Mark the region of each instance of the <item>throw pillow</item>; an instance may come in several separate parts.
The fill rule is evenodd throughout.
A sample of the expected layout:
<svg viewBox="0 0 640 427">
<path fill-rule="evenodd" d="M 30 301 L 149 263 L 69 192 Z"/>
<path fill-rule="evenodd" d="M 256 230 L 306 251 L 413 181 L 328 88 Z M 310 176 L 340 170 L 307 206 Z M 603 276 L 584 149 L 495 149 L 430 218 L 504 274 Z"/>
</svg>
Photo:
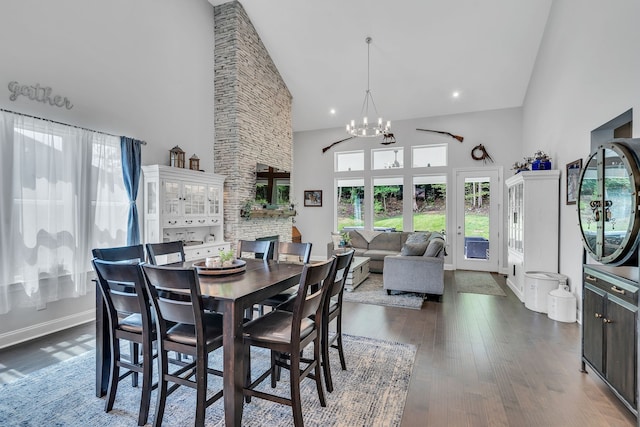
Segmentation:
<svg viewBox="0 0 640 427">
<path fill-rule="evenodd" d="M 425 240 L 425 242 L 413 243 L 405 243 L 402 248 L 400 255 L 405 256 L 422 256 L 427 248 L 428 244 Z"/>
<path fill-rule="evenodd" d="M 430 241 L 424 254 L 425 257 L 437 257 L 443 249 L 444 247 L 444 240 L 437 238 L 435 238 Z"/>
<path fill-rule="evenodd" d="M 428 240 L 428 233 L 412 233 L 410 234 L 409 234 L 405 243 L 418 243 L 427 242 Z"/>
</svg>

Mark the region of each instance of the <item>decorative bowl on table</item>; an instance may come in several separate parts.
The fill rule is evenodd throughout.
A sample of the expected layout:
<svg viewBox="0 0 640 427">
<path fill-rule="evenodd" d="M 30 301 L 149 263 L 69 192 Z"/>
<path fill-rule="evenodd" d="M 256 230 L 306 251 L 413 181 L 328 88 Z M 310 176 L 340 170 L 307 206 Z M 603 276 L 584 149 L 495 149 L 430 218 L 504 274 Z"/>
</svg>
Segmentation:
<svg viewBox="0 0 640 427">
<path fill-rule="evenodd" d="M 199 261 L 194 263 L 193 265 L 196 269 L 198 274 L 203 275 L 226 275 L 244 272 L 246 268 L 246 261 L 238 259 L 234 259 L 231 265 L 223 266 L 214 266 L 208 267 L 205 261 Z"/>
</svg>

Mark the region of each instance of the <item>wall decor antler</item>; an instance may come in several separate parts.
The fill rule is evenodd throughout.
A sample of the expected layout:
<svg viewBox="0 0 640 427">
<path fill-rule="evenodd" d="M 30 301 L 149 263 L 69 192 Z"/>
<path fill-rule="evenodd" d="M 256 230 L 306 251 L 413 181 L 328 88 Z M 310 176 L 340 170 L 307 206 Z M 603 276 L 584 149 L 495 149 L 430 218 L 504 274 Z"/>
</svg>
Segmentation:
<svg viewBox="0 0 640 427">
<path fill-rule="evenodd" d="M 432 130 L 426 129 L 422 129 L 418 128 L 415 130 L 420 131 L 422 131 L 435 133 L 444 134 L 452 137 L 459 141 L 461 143 L 462 143 L 464 138 L 461 136 L 452 134 L 452 133 L 447 132 L 443 131 Z"/>
</svg>

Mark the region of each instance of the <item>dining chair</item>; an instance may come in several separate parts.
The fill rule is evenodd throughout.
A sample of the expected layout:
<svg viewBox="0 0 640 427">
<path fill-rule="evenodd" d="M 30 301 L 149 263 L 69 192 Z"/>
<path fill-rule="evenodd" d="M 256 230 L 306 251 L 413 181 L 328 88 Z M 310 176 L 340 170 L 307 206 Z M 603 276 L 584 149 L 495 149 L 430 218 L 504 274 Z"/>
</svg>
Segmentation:
<svg viewBox="0 0 640 427">
<path fill-rule="evenodd" d="M 145 425 L 148 417 L 152 385 L 152 343 L 155 339 L 155 331 L 144 279 L 138 262 L 132 263 L 124 263 L 117 261 L 107 261 L 94 258 L 92 262 L 97 275 L 97 280 L 106 308 L 109 324 L 109 342 L 111 354 L 111 359 L 105 412 L 110 412 L 113 407 L 119 381 L 129 375 L 142 373 L 142 387 L 138 420 L 138 425 Z M 120 340 L 125 340 L 131 342 L 130 360 L 123 359 L 120 348 Z M 142 360 L 138 360 L 138 345 L 142 351 Z M 120 375 L 120 367 L 127 369 L 126 373 Z M 133 386 L 138 386 L 136 380 Z"/>
<path fill-rule="evenodd" d="M 92 254 L 94 258 L 107 261 L 130 261 L 145 262 L 144 245 L 131 245 L 133 246 L 128 246 L 105 248 L 96 248 L 92 249 Z"/>
<path fill-rule="evenodd" d="M 249 254 L 253 254 L 254 257 L 259 259 L 268 260 L 269 255 L 273 241 L 263 240 L 257 240 L 253 241 L 247 240 L 239 240 L 238 243 L 236 253 L 237 258 L 242 258 Z"/>
<path fill-rule="evenodd" d="M 205 312 L 198 278 L 196 270 L 144 264 L 142 268 L 145 274 L 147 291 L 156 314 L 159 376 L 154 426 L 161 426 L 167 397 L 181 385 L 196 389 L 196 404 L 195 425 L 200 426 L 204 425 L 205 409 L 222 397 L 222 389 L 207 399 L 207 379 L 209 374 L 223 376 L 220 371 L 208 367 L 208 354 L 223 345 L 222 315 L 214 312 Z M 169 373 L 168 351 L 172 351 L 193 356 L 194 362 Z M 173 383 L 172 387 L 167 386 L 169 382 Z"/>
<path fill-rule="evenodd" d="M 92 254 L 94 258 L 107 261 L 126 261 L 137 262 L 145 262 L 144 245 L 130 245 L 132 246 L 127 246 L 103 248 L 96 248 L 92 249 Z M 130 342 L 130 353 L 132 356 L 132 363 L 138 363 L 139 353 L 137 347 L 133 342 Z M 138 373 L 136 371 L 131 375 L 132 379 L 132 386 L 137 388 L 138 382 Z M 93 280 L 97 283 L 97 279 Z"/>
<path fill-rule="evenodd" d="M 162 265 L 178 267 L 182 267 L 185 260 L 184 246 L 182 241 L 171 241 L 173 242 L 153 243 L 147 243 L 146 247 L 150 264 L 155 265 Z"/>
<path fill-rule="evenodd" d="M 312 243 L 285 242 L 275 242 L 274 259 L 279 262 L 291 262 L 304 264 L 309 263 L 311 254 Z M 297 285 L 278 294 L 264 300 L 257 304 L 258 310 L 260 316 L 264 315 L 264 307 L 267 306 L 273 308 L 290 300 L 295 298 L 298 287 Z"/>
<path fill-rule="evenodd" d="M 291 406 L 293 411 L 294 425 L 298 427 L 303 426 L 303 418 L 300 391 L 300 382 L 308 376 L 315 380 L 321 406 L 326 406 L 321 377 L 320 333 L 322 317 L 323 299 L 326 289 L 324 285 L 330 282 L 335 272 L 335 258 L 315 264 L 304 264 L 298 290 L 292 312 L 276 309 L 247 323 L 244 327 L 243 342 L 246 349 L 244 354 L 250 354 L 251 346 L 267 349 L 271 351 L 271 367 L 254 381 L 245 383 L 244 394 L 249 402 L 252 396 Z M 271 377 L 272 388 L 275 386 L 276 366 L 290 370 L 290 397 L 280 396 L 256 389 L 266 378 Z M 313 342 L 313 355 L 311 359 L 302 359 L 301 351 Z M 301 362 L 307 365 L 301 370 Z M 313 320 L 309 315 L 316 315 Z"/>
<path fill-rule="evenodd" d="M 346 366 L 343 347 L 342 336 L 342 306 L 344 289 L 348 273 L 355 252 L 353 249 L 345 253 L 335 254 L 336 262 L 334 280 L 329 284 L 324 302 L 321 336 L 322 364 L 327 391 L 332 392 L 333 388 L 330 366 L 329 353 L 329 348 L 337 348 L 342 370 L 346 370 Z M 335 333 L 329 338 L 329 327 L 335 320 Z"/>
</svg>

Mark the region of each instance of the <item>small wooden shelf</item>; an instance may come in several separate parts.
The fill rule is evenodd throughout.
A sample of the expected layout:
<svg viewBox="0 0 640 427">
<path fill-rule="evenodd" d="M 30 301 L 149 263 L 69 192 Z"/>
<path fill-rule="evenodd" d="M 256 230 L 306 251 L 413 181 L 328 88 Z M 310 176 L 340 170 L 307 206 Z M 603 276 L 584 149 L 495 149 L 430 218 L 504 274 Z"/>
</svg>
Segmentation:
<svg viewBox="0 0 640 427">
<path fill-rule="evenodd" d="M 262 209 L 252 210 L 248 211 L 242 210 L 240 215 L 245 218 L 286 218 L 291 217 L 296 215 L 296 210 Z"/>
</svg>

